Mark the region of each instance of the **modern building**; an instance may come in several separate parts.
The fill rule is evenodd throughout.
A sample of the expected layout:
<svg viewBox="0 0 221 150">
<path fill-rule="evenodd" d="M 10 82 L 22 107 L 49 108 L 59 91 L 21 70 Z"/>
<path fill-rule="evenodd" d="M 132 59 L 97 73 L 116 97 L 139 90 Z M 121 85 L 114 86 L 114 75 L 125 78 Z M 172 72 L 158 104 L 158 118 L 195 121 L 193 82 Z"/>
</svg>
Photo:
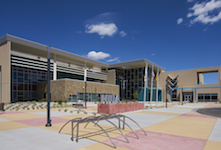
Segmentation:
<svg viewBox="0 0 221 150">
<path fill-rule="evenodd" d="M 195 69 L 178 71 L 166 72 L 161 73 L 159 81 L 159 85 L 164 93 L 162 99 L 166 99 L 176 101 L 182 101 L 203 102 L 217 102 L 221 97 L 221 67 L 210 67 L 208 68 L 199 68 Z M 208 73 L 216 73 L 217 75 L 217 79 L 216 77 L 217 83 L 215 84 L 204 84 L 204 77 L 203 75 Z"/>
<path fill-rule="evenodd" d="M 221 67 L 206 68 L 182 71 L 166 72 L 165 68 L 145 59 L 136 60 L 112 64 L 108 64 L 83 57 L 78 55 L 45 45 L 7 34 L 0 39 L 0 101 L 8 103 L 9 102 L 17 102 L 22 101 L 37 100 L 46 98 L 47 88 L 47 51 L 51 49 L 50 70 L 50 76 L 51 80 L 50 84 L 51 90 L 51 100 L 65 100 L 74 101 L 87 99 L 87 101 L 93 101 L 97 100 L 100 94 L 105 94 L 120 95 L 121 99 L 134 99 L 133 95 L 136 90 L 139 94 L 138 100 L 154 101 L 175 100 L 180 101 L 184 99 L 193 99 L 195 102 L 200 101 L 208 101 L 208 93 L 210 96 L 210 101 L 217 101 L 220 97 L 221 93 L 220 88 L 221 83 L 220 78 Z M 214 85 L 200 85 L 203 81 L 202 73 L 206 72 L 219 72 L 218 84 Z"/>
</svg>

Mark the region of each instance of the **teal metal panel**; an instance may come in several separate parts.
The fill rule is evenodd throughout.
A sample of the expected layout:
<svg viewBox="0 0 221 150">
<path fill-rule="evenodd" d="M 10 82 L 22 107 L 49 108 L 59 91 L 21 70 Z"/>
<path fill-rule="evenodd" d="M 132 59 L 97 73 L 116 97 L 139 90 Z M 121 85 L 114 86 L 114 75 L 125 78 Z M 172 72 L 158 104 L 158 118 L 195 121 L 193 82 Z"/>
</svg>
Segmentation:
<svg viewBox="0 0 221 150">
<path fill-rule="evenodd" d="M 144 88 L 140 89 L 139 90 L 138 95 L 139 93 L 138 100 L 139 101 L 143 101 L 144 93 Z M 150 90 L 150 88 L 146 88 L 146 101 L 149 101 L 150 93 L 151 88 Z M 152 101 L 156 101 L 156 89 L 153 89 L 153 94 Z M 161 89 L 158 89 L 158 101 L 161 101 Z"/>
</svg>

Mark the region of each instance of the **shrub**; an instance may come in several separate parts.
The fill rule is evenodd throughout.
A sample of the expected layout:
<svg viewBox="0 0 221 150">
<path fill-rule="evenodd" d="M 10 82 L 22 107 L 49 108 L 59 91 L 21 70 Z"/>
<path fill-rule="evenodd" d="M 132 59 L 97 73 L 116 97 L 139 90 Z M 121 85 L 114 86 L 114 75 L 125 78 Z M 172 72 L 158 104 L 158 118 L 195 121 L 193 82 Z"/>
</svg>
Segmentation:
<svg viewBox="0 0 221 150">
<path fill-rule="evenodd" d="M 84 114 L 87 114 L 86 110 L 85 112 L 84 110 Z"/>
<path fill-rule="evenodd" d="M 67 112 L 67 109 L 65 109 L 64 112 Z"/>
<path fill-rule="evenodd" d="M 60 111 L 61 111 L 61 109 L 57 110 Z"/>
<path fill-rule="evenodd" d="M 70 111 L 70 113 L 73 113 L 73 111 Z"/>
<path fill-rule="evenodd" d="M 137 99 L 139 95 L 137 90 L 133 93 L 133 97 L 136 99 Z"/>
<path fill-rule="evenodd" d="M 96 116 L 96 112 L 93 112 L 94 116 Z"/>
<path fill-rule="evenodd" d="M 62 104 L 62 100 L 58 100 L 58 104 L 61 105 Z"/>
<path fill-rule="evenodd" d="M 80 111 L 78 109 L 77 113 L 79 114 Z"/>
</svg>

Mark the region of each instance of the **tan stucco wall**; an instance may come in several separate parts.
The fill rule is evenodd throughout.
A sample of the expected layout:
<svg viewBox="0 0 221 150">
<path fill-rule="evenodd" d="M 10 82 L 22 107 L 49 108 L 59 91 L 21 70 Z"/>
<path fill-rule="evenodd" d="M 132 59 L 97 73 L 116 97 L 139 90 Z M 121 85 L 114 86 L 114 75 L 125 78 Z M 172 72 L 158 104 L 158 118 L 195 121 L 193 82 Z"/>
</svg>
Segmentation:
<svg viewBox="0 0 221 150">
<path fill-rule="evenodd" d="M 107 74 L 107 78 L 106 83 L 110 84 L 114 84 L 115 86 L 116 82 L 116 70 L 114 69 L 112 70 L 108 70 Z"/>
<path fill-rule="evenodd" d="M 68 100 L 70 95 L 74 95 L 78 92 L 83 93 L 85 92 L 84 86 L 85 88 L 85 82 L 76 80 L 66 79 L 62 79 L 60 80 L 51 81 L 50 83 L 51 85 L 51 99 L 54 100 Z M 119 87 L 118 85 L 114 85 L 102 83 L 91 82 L 87 82 L 87 93 L 95 93 L 108 94 L 119 95 Z M 39 85 L 42 89 L 45 85 L 45 94 L 47 91 L 47 86 L 43 83 Z M 39 93 L 39 95 L 42 95 L 42 93 Z M 95 90 L 96 87 L 96 92 Z"/>
<path fill-rule="evenodd" d="M 10 58 L 11 43 L 10 41 L 6 41 L 8 42 L 1 45 L 0 46 L 0 58 L 1 74 L 1 80 L 2 84 L 0 85 L 1 87 L 1 101 L 7 103 L 9 103 L 11 101 L 10 94 L 11 96 L 10 91 L 11 93 L 10 85 L 10 81 L 11 77 L 10 72 L 11 71 Z"/>
<path fill-rule="evenodd" d="M 221 80 L 220 82 L 221 76 L 221 67 L 212 67 L 208 68 L 200 68 L 189 70 L 176 71 L 168 72 L 161 72 L 159 79 L 159 88 L 162 88 L 162 101 L 165 101 L 166 99 L 166 79 L 169 74 L 172 78 L 173 78 L 179 75 L 178 78 L 178 88 L 193 87 L 206 87 L 221 86 Z M 209 84 L 199 85 L 197 80 L 198 80 L 197 74 L 199 74 L 199 80 L 202 81 L 203 81 L 203 75 L 200 73 L 212 72 L 214 71 L 218 71 L 218 84 Z M 196 94 L 196 100 L 195 97 L 195 90 L 183 90 L 183 92 L 193 92 L 193 99 L 196 103 L 198 100 L 198 93 L 218 93 L 218 98 L 220 101 L 221 97 L 221 92 L 220 88 L 207 88 L 205 89 L 197 89 Z M 182 101 L 182 91 L 180 88 L 177 92 L 178 100 Z M 170 102 L 170 99 L 171 101 L 170 94 L 167 94 L 167 98 Z"/>
<path fill-rule="evenodd" d="M 203 84 L 204 84 L 204 77 L 202 73 L 200 73 L 199 76 L 199 82 Z"/>
</svg>

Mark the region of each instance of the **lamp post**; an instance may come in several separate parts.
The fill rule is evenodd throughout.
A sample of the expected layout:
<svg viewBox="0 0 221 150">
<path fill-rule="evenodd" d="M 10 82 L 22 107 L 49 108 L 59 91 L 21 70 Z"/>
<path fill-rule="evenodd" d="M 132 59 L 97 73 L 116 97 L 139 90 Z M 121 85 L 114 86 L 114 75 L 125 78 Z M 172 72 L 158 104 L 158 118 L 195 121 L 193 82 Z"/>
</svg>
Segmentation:
<svg viewBox="0 0 221 150">
<path fill-rule="evenodd" d="M 183 85 L 182 87 L 182 106 L 183 104 Z"/>
<path fill-rule="evenodd" d="M 50 61 L 51 47 L 47 47 L 47 61 L 48 59 L 47 66 L 47 124 L 44 126 L 49 127 L 51 126 L 50 113 Z"/>
<path fill-rule="evenodd" d="M 166 86 L 166 109 L 167 107 L 167 84 Z"/>
<path fill-rule="evenodd" d="M 87 99 L 87 95 L 86 97 L 87 93 L 86 94 L 87 90 L 87 82 L 85 80 L 85 108 L 87 108 L 87 101 L 86 103 Z"/>
</svg>

